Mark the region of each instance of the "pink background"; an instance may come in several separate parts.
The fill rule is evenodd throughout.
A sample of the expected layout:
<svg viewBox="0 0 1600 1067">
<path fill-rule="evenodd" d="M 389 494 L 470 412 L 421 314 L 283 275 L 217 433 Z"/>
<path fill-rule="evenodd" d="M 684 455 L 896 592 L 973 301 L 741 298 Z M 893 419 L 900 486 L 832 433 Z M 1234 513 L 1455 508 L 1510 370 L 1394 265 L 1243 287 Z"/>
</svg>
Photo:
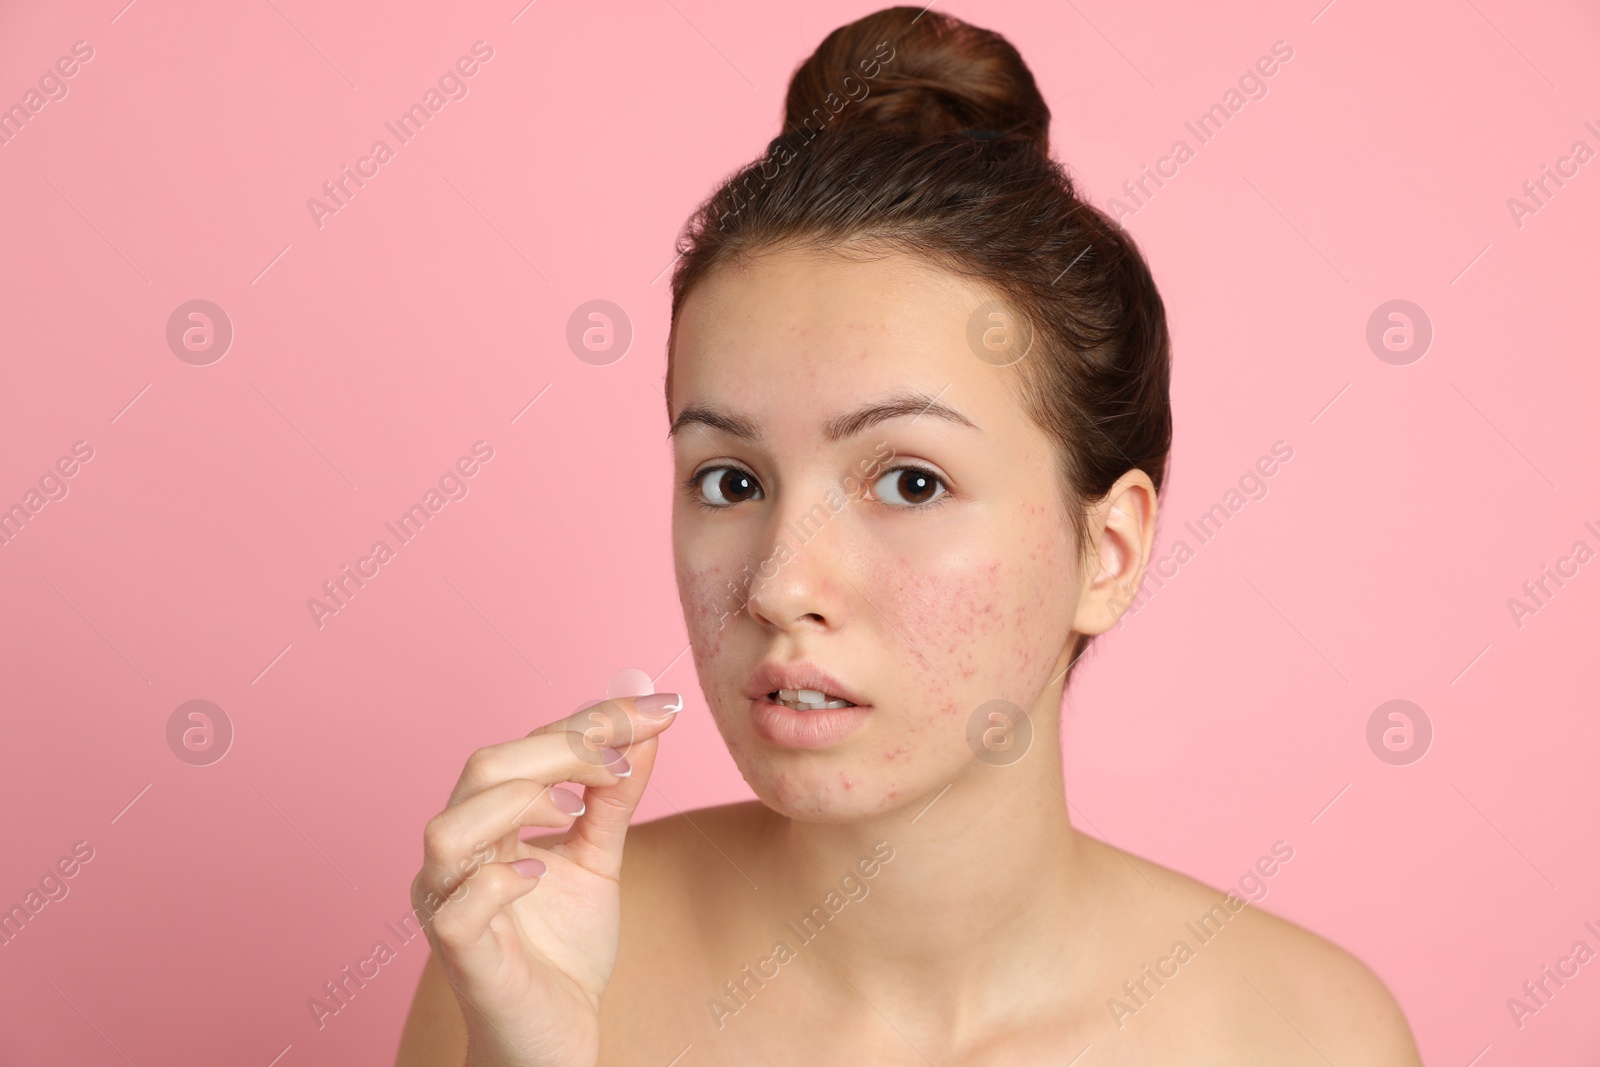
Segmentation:
<svg viewBox="0 0 1600 1067">
<path fill-rule="evenodd" d="M 0 506 L 15 504 L 80 439 L 94 455 L 0 553 L 2 906 L 16 904 L 78 840 L 95 856 L 0 954 L 0 1059 L 7 1063 L 388 1063 L 427 945 L 415 940 L 320 1030 L 306 1002 L 404 915 L 421 836 L 470 751 L 568 713 L 631 668 L 689 696 L 683 722 L 666 738 L 643 819 L 749 796 L 704 710 L 672 582 L 663 373 L 674 235 L 699 198 L 775 134 L 788 74 L 825 33 L 873 7 L 715 2 L 382 4 L 104 0 L 0 8 L 0 105 L 16 102 L 80 39 L 95 53 L 0 152 L 4 222 Z M 1100 205 L 1159 157 L 1279 39 L 1295 56 L 1127 222 L 1152 262 L 1174 330 L 1176 443 L 1158 553 L 1280 439 L 1294 457 L 1085 664 L 1066 713 L 1069 793 L 1083 828 L 1220 886 L 1282 839 L 1296 849 L 1263 903 L 1369 960 L 1402 1001 L 1429 1064 L 1591 1064 L 1600 1052 L 1600 963 L 1589 965 L 1519 1031 L 1505 1001 L 1600 923 L 1595 704 L 1600 562 L 1590 562 L 1519 629 L 1506 602 L 1600 523 L 1594 300 L 1600 265 L 1600 159 L 1518 226 L 1506 201 L 1580 139 L 1600 151 L 1599 13 L 1582 2 L 1124 4 L 941 4 L 1015 42 L 1055 111 L 1055 148 Z M 455 499 L 320 630 L 305 604 L 480 439 L 495 453 Z M 321 229 L 305 204 L 339 173 L 479 39 L 494 58 Z M 625 308 L 636 334 L 624 358 L 603 367 L 578 360 L 564 338 L 574 308 L 599 297 Z M 1368 716 L 1391 698 L 1415 701 L 1434 725 L 1431 750 L 1407 767 L 1380 762 L 1365 741 Z M 236 334 L 220 362 L 195 367 L 167 348 L 167 318 L 192 298 L 220 304 Z M 219 704 L 236 732 L 225 759 L 194 767 L 167 746 L 168 717 L 194 698 Z M 1392 298 L 1420 304 L 1435 330 L 1423 359 L 1392 366 L 1367 347 L 1367 318 Z"/>
</svg>

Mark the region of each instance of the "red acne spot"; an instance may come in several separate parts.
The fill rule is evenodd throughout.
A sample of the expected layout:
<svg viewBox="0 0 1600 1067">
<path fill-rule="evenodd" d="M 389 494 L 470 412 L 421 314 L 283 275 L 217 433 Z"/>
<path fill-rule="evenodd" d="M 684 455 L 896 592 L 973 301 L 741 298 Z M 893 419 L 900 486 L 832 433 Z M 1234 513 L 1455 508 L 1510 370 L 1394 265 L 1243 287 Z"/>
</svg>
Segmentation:
<svg viewBox="0 0 1600 1067">
<path fill-rule="evenodd" d="M 840 777 L 841 783 L 846 791 L 852 790 L 854 783 L 842 772 L 840 772 Z"/>
<path fill-rule="evenodd" d="M 909 752 L 905 747 L 895 748 L 884 753 L 884 759 L 890 762 L 903 761 L 909 759 Z"/>
</svg>

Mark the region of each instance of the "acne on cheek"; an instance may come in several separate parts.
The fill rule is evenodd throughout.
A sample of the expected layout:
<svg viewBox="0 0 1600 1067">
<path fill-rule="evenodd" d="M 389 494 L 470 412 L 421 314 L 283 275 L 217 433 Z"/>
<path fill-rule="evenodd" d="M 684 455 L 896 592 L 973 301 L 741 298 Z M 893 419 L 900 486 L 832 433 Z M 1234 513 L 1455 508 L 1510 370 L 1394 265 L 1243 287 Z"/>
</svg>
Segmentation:
<svg viewBox="0 0 1600 1067">
<path fill-rule="evenodd" d="M 677 577 L 684 618 L 696 659 L 710 661 L 719 653 L 730 626 L 735 622 L 742 605 L 729 587 L 730 573 L 718 567 L 680 570 Z"/>
<path fill-rule="evenodd" d="M 929 569 L 927 561 L 896 560 L 879 572 L 889 593 L 878 605 L 893 625 L 883 629 L 886 639 L 913 644 L 906 652 L 912 667 L 932 685 L 931 702 L 939 705 L 938 723 L 968 714 L 979 704 L 999 696 L 1021 700 L 1027 694 L 1016 687 L 1043 685 L 1065 642 L 1068 624 L 1065 586 L 1060 563 L 1062 549 L 1047 536 L 1032 539 L 1027 562 L 1019 566 L 1002 559 L 979 560 L 943 572 Z M 892 750 L 884 752 L 885 761 L 893 761 Z M 920 723 L 906 724 L 915 733 Z"/>
<path fill-rule="evenodd" d="M 911 560 L 898 560 L 882 573 L 890 592 L 879 605 L 892 624 L 883 635 L 890 640 L 910 644 L 905 653 L 945 697 L 946 684 L 969 683 L 981 672 L 988 673 L 995 666 L 983 661 L 992 657 L 1004 628 L 1001 606 L 1014 595 L 1003 587 L 1000 560 L 941 572 Z"/>
</svg>

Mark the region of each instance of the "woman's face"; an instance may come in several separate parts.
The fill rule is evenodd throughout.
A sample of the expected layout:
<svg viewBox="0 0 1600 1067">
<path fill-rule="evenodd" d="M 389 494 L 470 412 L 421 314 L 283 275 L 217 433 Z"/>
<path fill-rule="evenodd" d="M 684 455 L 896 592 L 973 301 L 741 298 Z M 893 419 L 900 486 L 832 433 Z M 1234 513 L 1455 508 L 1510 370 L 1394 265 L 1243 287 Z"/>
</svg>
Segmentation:
<svg viewBox="0 0 1600 1067">
<path fill-rule="evenodd" d="M 991 294 L 906 254 L 858 263 L 828 253 L 783 251 L 710 273 L 694 289 L 678 315 L 670 408 L 676 413 L 673 535 L 676 577 L 698 674 L 720 731 L 745 779 L 765 804 L 804 821 L 845 821 L 925 802 L 975 761 L 968 725 L 998 698 L 1027 709 L 1041 744 L 1055 744 L 1060 672 L 1065 668 L 1082 578 L 1050 441 L 1023 412 L 1012 392 L 1019 365 L 996 367 L 968 347 L 968 318 Z M 795 747 L 746 692 L 752 672 L 765 663 L 810 664 L 836 679 L 865 710 L 844 714 L 847 735 L 813 747 Z M 883 405 L 890 417 L 843 418 Z"/>
</svg>

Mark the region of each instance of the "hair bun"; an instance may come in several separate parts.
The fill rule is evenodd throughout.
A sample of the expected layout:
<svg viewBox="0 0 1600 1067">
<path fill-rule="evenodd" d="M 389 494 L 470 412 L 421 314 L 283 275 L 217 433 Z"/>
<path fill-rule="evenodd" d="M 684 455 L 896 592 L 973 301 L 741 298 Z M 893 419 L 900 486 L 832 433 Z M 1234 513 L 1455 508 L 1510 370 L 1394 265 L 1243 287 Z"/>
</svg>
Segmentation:
<svg viewBox="0 0 1600 1067">
<path fill-rule="evenodd" d="M 1027 140 L 1047 155 L 1050 114 L 1030 71 L 1015 48 L 1001 35 L 944 14 L 902 5 L 881 10 L 832 31 L 792 75 L 785 104 L 786 130 L 822 131 L 867 124 L 930 139 L 963 133 L 985 140 Z"/>
</svg>

